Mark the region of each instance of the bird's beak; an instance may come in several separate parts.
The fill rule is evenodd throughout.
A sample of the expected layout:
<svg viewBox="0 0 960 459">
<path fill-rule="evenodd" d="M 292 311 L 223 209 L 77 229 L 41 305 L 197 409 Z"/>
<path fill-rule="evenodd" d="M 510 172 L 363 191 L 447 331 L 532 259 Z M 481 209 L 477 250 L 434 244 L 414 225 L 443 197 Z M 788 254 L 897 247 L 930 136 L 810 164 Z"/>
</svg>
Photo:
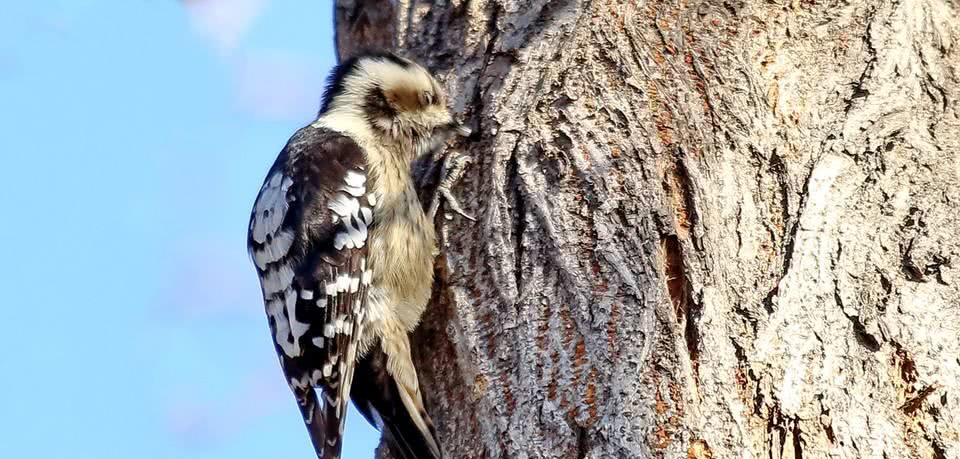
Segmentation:
<svg viewBox="0 0 960 459">
<path fill-rule="evenodd" d="M 468 127 L 458 122 L 454 121 L 454 122 L 449 123 L 446 127 L 448 131 L 462 137 L 468 137 L 473 131 Z"/>
<path fill-rule="evenodd" d="M 457 124 L 455 128 L 455 132 L 461 137 L 465 137 L 469 136 L 472 132 L 472 130 L 468 127 L 462 124 Z"/>
</svg>

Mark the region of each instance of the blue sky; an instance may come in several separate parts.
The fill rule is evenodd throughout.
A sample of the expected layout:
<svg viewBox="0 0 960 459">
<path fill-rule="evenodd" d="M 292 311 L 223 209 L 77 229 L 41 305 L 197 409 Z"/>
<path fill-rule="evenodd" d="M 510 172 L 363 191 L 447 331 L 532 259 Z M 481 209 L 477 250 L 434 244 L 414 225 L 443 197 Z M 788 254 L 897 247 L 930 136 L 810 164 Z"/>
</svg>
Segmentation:
<svg viewBox="0 0 960 459">
<path fill-rule="evenodd" d="M 269 336 L 254 273 L 244 246 L 248 212 L 264 174 L 289 135 L 316 111 L 325 74 L 334 63 L 331 5 L 324 1 L 260 0 L 129 0 L 6 1 L 0 8 L 0 189 L 2 254 L 0 280 L 4 330 L 0 337 L 0 457 L 49 459 L 176 458 L 311 458 L 312 452 L 294 402 L 283 382 Z M 369 458 L 379 435 L 354 411 L 349 417 L 344 458 Z"/>
</svg>

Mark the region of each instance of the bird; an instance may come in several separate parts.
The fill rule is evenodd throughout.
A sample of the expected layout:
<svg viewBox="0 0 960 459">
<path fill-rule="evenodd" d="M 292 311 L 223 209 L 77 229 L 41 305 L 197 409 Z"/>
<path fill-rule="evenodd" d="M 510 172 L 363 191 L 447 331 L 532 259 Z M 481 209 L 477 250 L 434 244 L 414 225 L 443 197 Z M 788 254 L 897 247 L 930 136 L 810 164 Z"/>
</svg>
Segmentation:
<svg viewBox="0 0 960 459">
<path fill-rule="evenodd" d="M 340 456 L 348 400 L 352 399 L 361 414 L 383 433 L 396 456 L 402 459 L 442 459 L 435 427 L 425 408 L 415 366 L 411 360 L 409 334 L 417 327 L 429 301 L 433 282 L 433 260 L 437 250 L 434 217 L 441 197 L 451 203 L 450 208 L 469 218 L 449 189 L 463 174 L 464 161 L 455 161 L 439 182 L 431 202 L 421 202 L 410 166 L 419 159 L 436 155 L 450 138 L 470 135 L 470 130 L 456 120 L 448 106 L 448 97 L 436 77 L 418 63 L 394 53 L 374 52 L 354 56 L 335 67 L 329 76 L 317 119 L 293 134 L 268 171 L 254 203 L 249 223 L 247 245 L 259 278 L 267 319 L 284 377 L 294 395 L 318 459 L 335 459 Z"/>
</svg>

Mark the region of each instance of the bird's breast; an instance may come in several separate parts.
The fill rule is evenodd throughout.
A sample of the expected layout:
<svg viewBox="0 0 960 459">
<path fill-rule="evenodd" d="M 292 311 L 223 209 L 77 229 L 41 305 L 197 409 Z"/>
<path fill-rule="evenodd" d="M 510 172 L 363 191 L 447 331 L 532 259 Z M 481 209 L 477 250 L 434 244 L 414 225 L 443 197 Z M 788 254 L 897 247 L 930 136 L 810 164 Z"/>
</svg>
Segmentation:
<svg viewBox="0 0 960 459">
<path fill-rule="evenodd" d="M 373 274 L 372 287 L 382 293 L 381 297 L 407 330 L 412 330 L 418 322 L 431 295 L 433 279 L 433 261 L 436 244 L 433 224 L 427 218 L 415 194 L 409 193 L 413 196 L 395 200 L 383 200 L 383 206 L 375 210 L 374 226 L 371 232 L 369 257 Z"/>
</svg>

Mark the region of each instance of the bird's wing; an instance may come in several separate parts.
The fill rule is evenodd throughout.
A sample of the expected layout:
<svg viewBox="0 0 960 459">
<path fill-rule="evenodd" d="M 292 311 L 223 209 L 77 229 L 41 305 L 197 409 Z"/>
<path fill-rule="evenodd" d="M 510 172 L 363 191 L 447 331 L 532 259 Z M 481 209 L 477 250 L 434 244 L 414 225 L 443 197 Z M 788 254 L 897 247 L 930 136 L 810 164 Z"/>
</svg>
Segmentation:
<svg viewBox="0 0 960 459">
<path fill-rule="evenodd" d="M 258 197 L 251 217 L 248 245 L 260 276 L 267 313 L 276 347 L 287 379 L 297 398 L 317 454 L 324 459 L 339 458 L 344 423 L 357 350 L 365 316 L 366 294 L 371 275 L 367 265 L 368 235 L 373 222 L 374 196 L 368 192 L 364 153 L 352 139 L 330 130 L 310 126 L 299 131 L 284 148 L 267 177 Z M 313 390 L 318 385 L 323 391 L 322 408 Z"/>
</svg>

